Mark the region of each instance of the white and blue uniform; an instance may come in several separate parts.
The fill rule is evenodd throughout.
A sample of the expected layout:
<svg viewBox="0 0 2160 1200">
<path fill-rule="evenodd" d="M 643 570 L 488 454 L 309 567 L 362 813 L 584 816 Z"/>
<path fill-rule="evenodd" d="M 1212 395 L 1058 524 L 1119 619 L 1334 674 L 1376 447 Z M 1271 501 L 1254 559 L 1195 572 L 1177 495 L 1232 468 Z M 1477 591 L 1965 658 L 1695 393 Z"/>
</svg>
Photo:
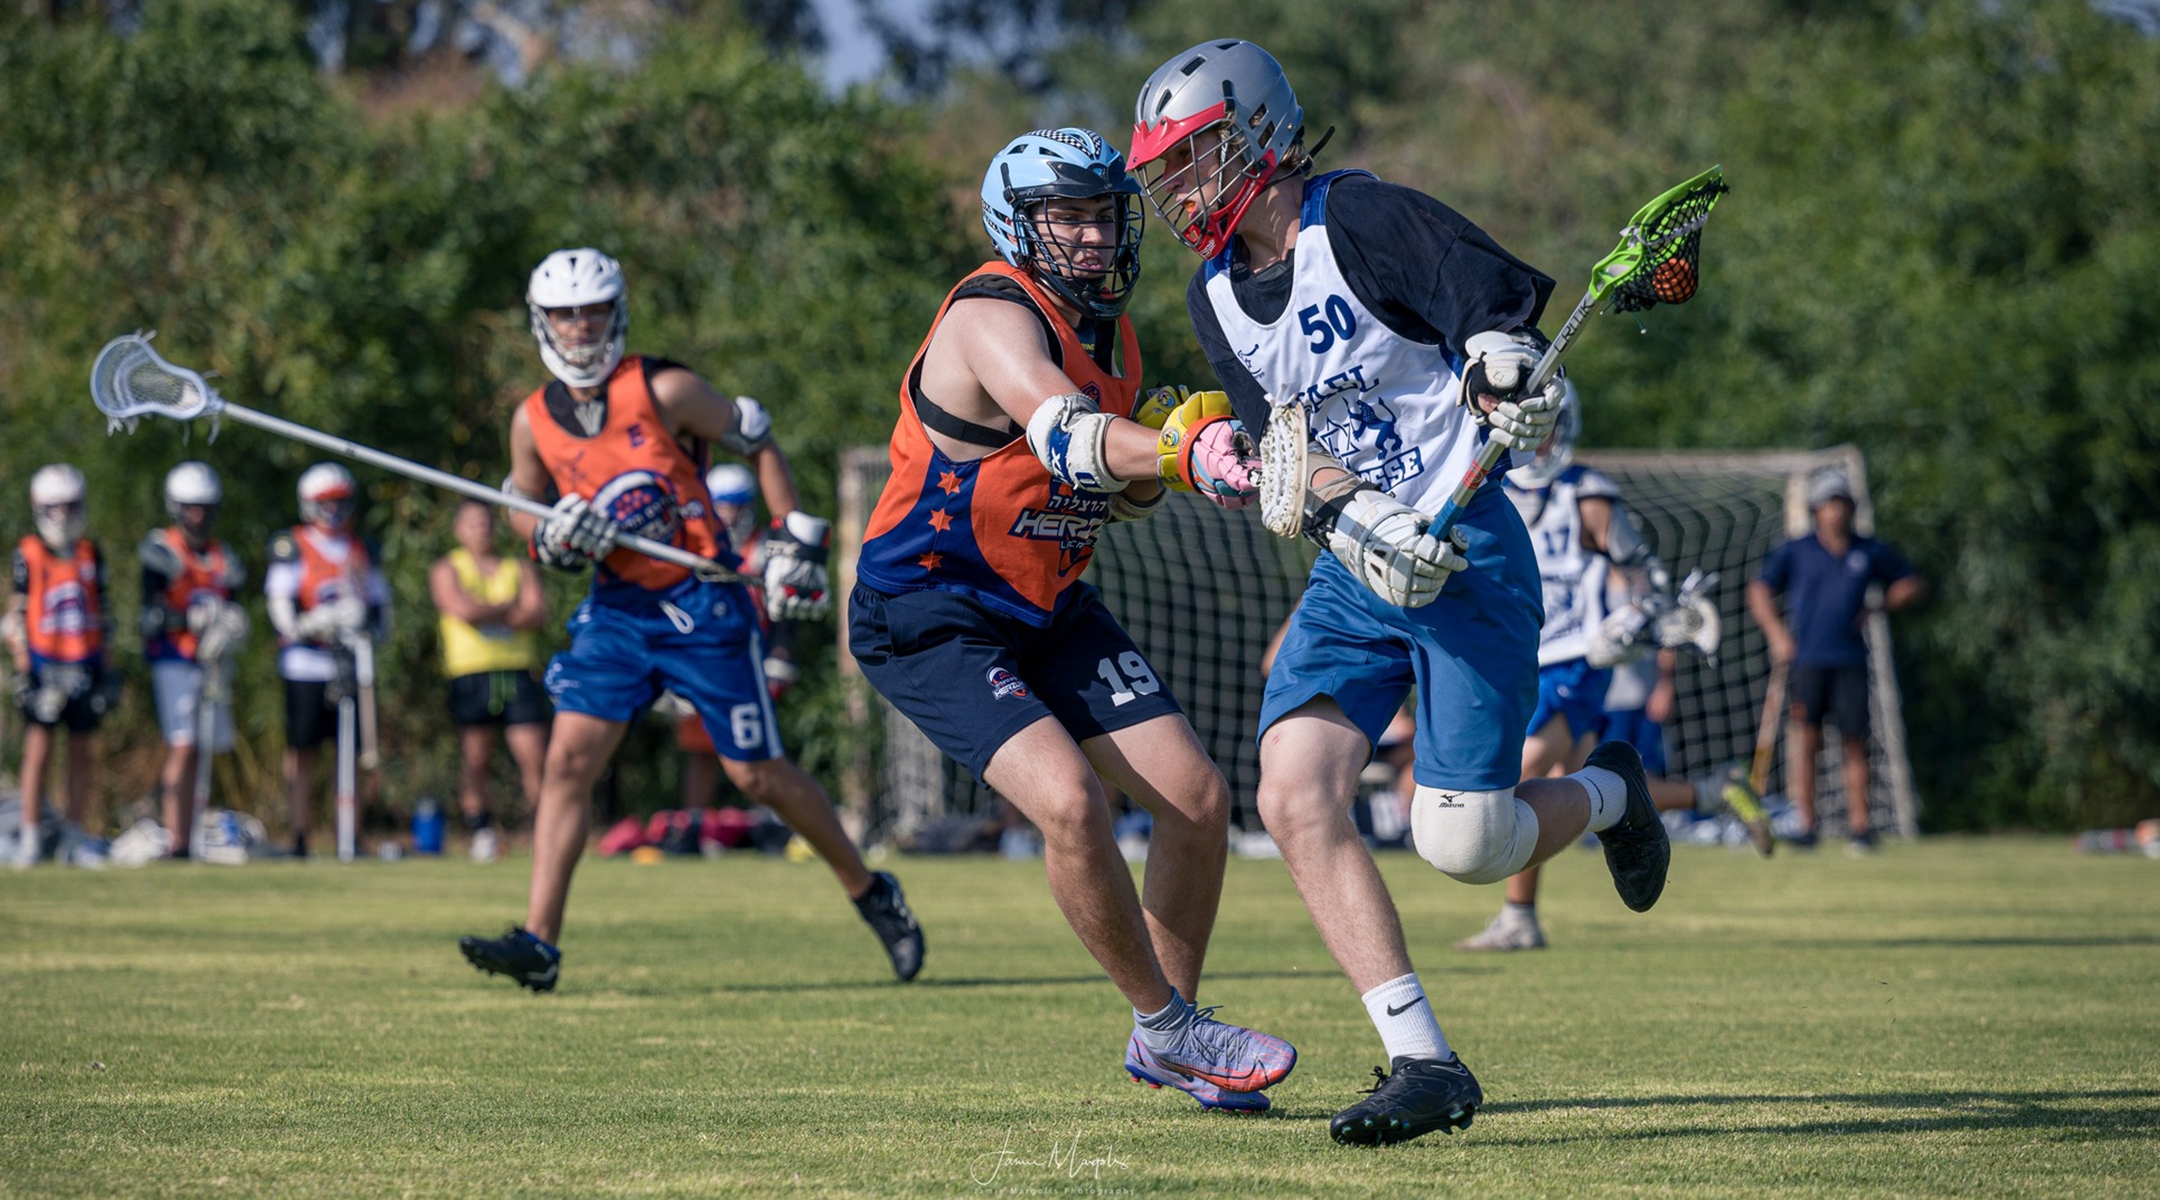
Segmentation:
<svg viewBox="0 0 2160 1200">
<path fill-rule="evenodd" d="M 1459 215 L 1414 191 L 1379 182 L 1363 172 L 1337 172 L 1306 181 L 1296 246 L 1287 264 L 1246 272 L 1237 242 L 1203 265 L 1187 295 L 1196 333 L 1248 429 L 1262 429 L 1267 396 L 1298 395 L 1319 443 L 1347 467 L 1408 505 L 1436 514 L 1475 458 L 1485 430 L 1458 401 L 1465 340 L 1479 331 L 1517 329 L 1536 321 L 1552 282 L 1512 257 Z M 1326 695 L 1375 743 L 1411 688 L 1416 689 L 1416 781 L 1429 787 L 1469 791 L 1505 790 L 1518 782 L 1522 736 L 1535 704 L 1538 633 L 1542 607 L 1534 553 L 1521 518 L 1489 487 L 1460 518 L 1470 568 L 1454 575 L 1432 604 L 1409 610 L 1379 600 L 1331 556 L 1321 555 L 1275 660 L 1263 702 L 1260 733 L 1301 704 Z"/>
<path fill-rule="evenodd" d="M 1525 732 L 1533 735 L 1556 715 L 1564 717 L 1572 740 L 1605 729 L 1605 695 L 1613 677 L 1610 668 L 1593 668 L 1587 660 L 1590 635 L 1606 617 L 1606 593 L 1610 572 L 1609 558 L 1584 547 L 1581 501 L 1598 497 L 1618 503 L 1618 488 L 1606 477 L 1579 464 L 1567 466 L 1546 488 L 1524 489 L 1508 479 L 1505 492 L 1528 523 L 1542 582 L 1544 620 L 1538 651 L 1538 703 Z"/>
</svg>

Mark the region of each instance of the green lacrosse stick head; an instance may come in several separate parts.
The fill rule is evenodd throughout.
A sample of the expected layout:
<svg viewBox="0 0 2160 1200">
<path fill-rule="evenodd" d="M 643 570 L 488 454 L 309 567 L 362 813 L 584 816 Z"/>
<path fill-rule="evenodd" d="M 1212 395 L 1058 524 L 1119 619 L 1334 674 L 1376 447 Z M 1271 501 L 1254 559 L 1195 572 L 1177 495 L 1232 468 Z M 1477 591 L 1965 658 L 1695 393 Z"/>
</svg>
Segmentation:
<svg viewBox="0 0 2160 1200">
<path fill-rule="evenodd" d="M 1699 281 L 1700 233 L 1719 197 L 1729 190 L 1723 179 L 1722 166 L 1714 167 L 1654 198 L 1633 216 L 1617 248 L 1594 266 L 1590 288 L 1593 304 L 1611 302 L 1613 312 L 1642 311 L 1658 303 L 1679 304 L 1691 299 Z"/>
</svg>

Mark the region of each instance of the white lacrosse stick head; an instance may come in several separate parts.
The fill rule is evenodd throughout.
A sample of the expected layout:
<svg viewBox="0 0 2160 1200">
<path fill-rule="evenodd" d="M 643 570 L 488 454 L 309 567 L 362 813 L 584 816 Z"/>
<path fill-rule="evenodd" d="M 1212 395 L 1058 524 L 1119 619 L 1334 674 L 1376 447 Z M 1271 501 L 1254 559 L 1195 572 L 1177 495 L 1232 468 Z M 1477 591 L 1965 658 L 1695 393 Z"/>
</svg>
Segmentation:
<svg viewBox="0 0 2160 1200">
<path fill-rule="evenodd" d="M 1707 592 L 1719 577 L 1696 570 L 1689 574 L 1674 597 L 1671 607 L 1657 618 L 1654 630 L 1655 639 L 1660 647 L 1691 649 L 1713 663 L 1721 643 L 1722 629 L 1721 616 Z"/>
<path fill-rule="evenodd" d="M 1303 534 L 1307 478 L 1306 457 L 1310 436 L 1307 414 L 1300 399 L 1294 395 L 1284 401 L 1272 403 L 1268 423 L 1259 442 L 1258 455 L 1260 461 L 1259 500 L 1263 522 L 1277 536 L 1295 539 Z"/>
<path fill-rule="evenodd" d="M 102 349 L 93 366 L 90 392 L 99 410 L 108 418 L 108 433 L 124 426 L 130 431 L 143 416 L 161 416 L 183 421 L 218 414 L 224 402 L 198 372 L 170 364 L 150 347 L 150 335 L 139 333 L 115 338 Z"/>
</svg>

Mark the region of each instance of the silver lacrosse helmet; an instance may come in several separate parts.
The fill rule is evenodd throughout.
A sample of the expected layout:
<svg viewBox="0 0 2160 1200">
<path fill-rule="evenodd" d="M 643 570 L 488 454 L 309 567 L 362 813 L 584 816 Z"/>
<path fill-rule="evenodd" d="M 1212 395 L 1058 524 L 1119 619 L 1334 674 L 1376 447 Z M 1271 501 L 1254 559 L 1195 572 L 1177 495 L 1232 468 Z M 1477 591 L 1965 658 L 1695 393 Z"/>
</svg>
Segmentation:
<svg viewBox="0 0 2160 1200">
<path fill-rule="evenodd" d="M 86 525 L 85 497 L 86 486 L 83 474 L 71 464 L 56 463 L 43 466 L 31 476 L 29 490 L 34 522 L 40 537 L 55 553 L 67 553 L 83 535 Z"/>
<path fill-rule="evenodd" d="M 222 500 L 221 482 L 214 469 L 199 461 L 186 461 L 175 466 L 167 475 L 164 484 L 164 501 L 169 517 L 189 536 L 199 538 L 205 536 Z M 191 521 L 187 511 L 193 508 L 198 519 Z"/>
<path fill-rule="evenodd" d="M 1512 466 L 1505 479 L 1523 489 L 1542 489 L 1554 483 L 1573 461 L 1576 444 L 1581 432 L 1581 416 L 1576 389 L 1565 375 L 1559 377 L 1562 387 L 1562 398 L 1555 426 L 1538 448 L 1529 462 Z"/>
<path fill-rule="evenodd" d="M 1249 206 L 1281 169 L 1301 167 L 1304 114 L 1278 60 L 1254 43 L 1233 39 L 1206 41 L 1170 59 L 1150 76 L 1139 93 L 1130 161 L 1160 215 L 1184 242 L 1204 257 L 1213 257 L 1225 247 Z"/>
<path fill-rule="evenodd" d="M 627 330 L 626 288 L 620 263 L 594 248 L 558 250 L 548 256 L 532 271 L 526 296 L 533 335 L 547 370 L 571 387 L 596 387 L 607 380 L 623 356 Z M 559 337 L 549 316 L 551 310 L 580 309 L 603 304 L 611 306 L 606 333 L 597 339 L 572 342 Z"/>
</svg>

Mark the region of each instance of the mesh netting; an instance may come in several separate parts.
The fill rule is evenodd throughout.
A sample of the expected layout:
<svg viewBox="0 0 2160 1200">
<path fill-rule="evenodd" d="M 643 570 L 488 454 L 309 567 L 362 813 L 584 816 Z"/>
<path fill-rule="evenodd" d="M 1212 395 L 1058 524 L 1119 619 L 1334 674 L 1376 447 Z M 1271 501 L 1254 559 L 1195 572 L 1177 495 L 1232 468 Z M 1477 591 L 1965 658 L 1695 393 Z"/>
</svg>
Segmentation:
<svg viewBox="0 0 2160 1200">
<path fill-rule="evenodd" d="M 1256 729 L 1264 682 L 1258 667 L 1268 642 L 1301 594 L 1313 551 L 1307 543 L 1270 537 L 1252 512 L 1230 513 L 1180 492 L 1155 518 L 1108 528 L 1090 573 L 1111 608 L 1182 703 L 1200 739 L 1230 782 L 1236 825 L 1258 830 Z M 1666 729 L 1672 774 L 1691 777 L 1752 754 L 1770 666 L 1766 642 L 1745 612 L 1744 586 L 1805 510 L 1800 500 L 1808 472 L 1833 461 L 1846 468 L 1856 490 L 1866 490 L 1856 452 L 1715 456 L 1585 455 L 1583 460 L 1612 476 L 1660 557 L 1678 576 L 1695 567 L 1721 574 L 1711 593 L 1726 631 L 1716 667 L 1684 654 L 1677 676 L 1678 716 Z M 996 797 L 943 755 L 901 715 L 879 702 L 886 748 L 864 823 L 871 837 L 901 837 L 944 815 L 993 812 Z M 1875 829 L 1911 833 L 1917 830 L 1895 678 L 1889 669 L 1888 624 L 1878 618 L 1868 628 L 1875 673 L 1870 701 L 1876 737 L 1871 807 Z M 1846 811 L 1836 736 L 1832 736 L 1818 764 L 1818 809 L 1825 834 L 1843 831 Z M 874 499 L 883 483 L 884 456 L 857 455 L 848 460 L 861 493 Z M 1767 785 L 1771 794 L 1784 792 L 1787 754 L 1781 751 Z"/>
<path fill-rule="evenodd" d="M 1659 303 L 1679 304 L 1691 299 L 1697 289 L 1701 232 L 1718 197 L 1730 189 L 1714 179 L 1665 210 L 1651 227 L 1638 231 L 1644 242 L 1642 268 L 1614 288 L 1609 302 L 1613 312 L 1644 311 Z"/>
<path fill-rule="evenodd" d="M 172 366 L 157 355 L 141 335 L 129 335 L 107 344 L 93 366 L 92 397 L 102 413 L 115 422 L 128 421 L 148 414 L 186 419 L 201 415 L 209 406 L 210 394 L 198 373 Z"/>
</svg>

